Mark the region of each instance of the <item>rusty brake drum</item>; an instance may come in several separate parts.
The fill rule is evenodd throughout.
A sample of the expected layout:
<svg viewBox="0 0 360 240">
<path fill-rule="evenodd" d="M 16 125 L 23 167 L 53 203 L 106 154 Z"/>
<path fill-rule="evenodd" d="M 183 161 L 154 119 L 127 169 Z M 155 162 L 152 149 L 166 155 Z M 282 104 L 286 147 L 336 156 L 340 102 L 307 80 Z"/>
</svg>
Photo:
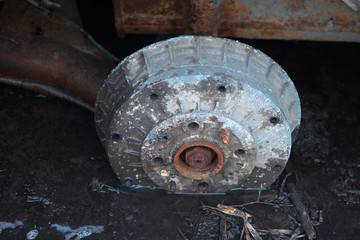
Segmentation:
<svg viewBox="0 0 360 240">
<path fill-rule="evenodd" d="M 171 192 L 194 193 L 221 193 L 238 188 L 253 188 L 266 187 L 273 183 L 285 167 L 289 157 L 292 143 L 300 124 L 300 102 L 295 86 L 283 69 L 275 62 L 263 53 L 245 44 L 229 39 L 209 37 L 182 36 L 151 45 L 136 52 L 121 62 L 107 78 L 98 96 L 95 111 L 95 118 L 99 136 L 106 149 L 109 160 L 116 174 L 123 183 L 135 187 L 160 187 Z"/>
</svg>

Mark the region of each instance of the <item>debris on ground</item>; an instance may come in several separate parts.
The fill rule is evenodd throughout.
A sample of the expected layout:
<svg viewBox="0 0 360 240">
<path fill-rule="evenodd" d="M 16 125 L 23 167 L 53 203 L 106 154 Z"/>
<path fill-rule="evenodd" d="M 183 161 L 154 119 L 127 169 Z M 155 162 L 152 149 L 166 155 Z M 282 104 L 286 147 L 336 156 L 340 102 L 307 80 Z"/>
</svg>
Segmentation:
<svg viewBox="0 0 360 240">
<path fill-rule="evenodd" d="M 100 233 L 104 231 L 104 227 L 102 226 L 90 226 L 92 225 L 79 227 L 76 229 L 71 229 L 70 227 L 57 224 L 51 224 L 51 227 L 55 228 L 58 231 L 64 234 L 65 234 L 65 240 L 79 240 L 89 236 L 95 233 Z"/>
<path fill-rule="evenodd" d="M 27 202 L 29 203 L 38 202 L 42 202 L 46 205 L 52 204 L 53 203 L 49 200 L 41 197 L 35 196 L 27 196 Z"/>
<path fill-rule="evenodd" d="M 40 230 L 34 229 L 33 229 L 26 233 L 27 240 L 32 240 L 36 239 L 37 235 L 38 237 L 39 231 Z"/>
<path fill-rule="evenodd" d="M 22 221 L 15 221 L 14 223 L 8 222 L 0 222 L 0 233 L 4 230 L 9 228 L 13 229 L 19 226 L 23 226 L 24 225 Z"/>
<path fill-rule="evenodd" d="M 235 216 L 241 218 L 243 223 L 240 238 L 240 240 L 244 239 L 248 240 L 252 239 L 256 240 L 260 240 L 264 239 L 259 235 L 267 235 L 271 237 L 271 239 L 289 239 L 287 240 L 301 239 L 306 237 L 311 240 L 315 238 L 316 234 L 306 208 L 302 202 L 299 194 L 295 185 L 291 182 L 286 184 L 289 194 L 287 195 L 281 191 L 284 196 L 290 196 L 290 197 L 294 205 L 271 202 L 264 202 L 260 201 L 262 188 L 259 189 L 258 195 L 256 201 L 249 202 L 238 205 L 234 205 L 230 206 L 218 203 L 216 207 L 208 206 L 203 206 L 204 209 L 211 209 L 226 215 Z M 246 210 L 245 206 L 255 205 L 253 204 L 261 204 L 273 206 L 276 209 L 283 208 L 285 207 L 294 209 L 295 214 L 300 219 L 301 223 L 297 223 L 296 219 L 292 218 L 295 224 L 293 225 L 298 227 L 291 229 L 284 229 L 268 228 L 262 229 L 257 227 L 256 221 L 251 221 L 252 215 Z M 220 218 L 220 234 L 219 232 L 220 239 L 227 239 L 227 230 L 226 223 L 229 219 L 219 214 Z M 287 177 L 286 175 L 281 185 L 284 188 Z M 302 234 L 304 230 L 305 234 Z"/>
<path fill-rule="evenodd" d="M 315 238 L 316 234 L 307 212 L 307 210 L 301 200 L 298 192 L 297 191 L 296 186 L 292 183 L 288 183 L 287 185 L 287 189 L 289 190 L 291 198 L 300 217 L 301 222 L 303 228 L 306 233 L 307 237 L 311 240 Z"/>
<path fill-rule="evenodd" d="M 114 192 L 120 194 L 124 194 L 131 195 L 130 193 L 123 191 L 118 188 L 113 187 L 102 182 L 98 179 L 93 179 L 89 184 L 89 185 L 92 190 L 92 191 L 103 192 L 108 192 L 106 191 Z"/>
</svg>

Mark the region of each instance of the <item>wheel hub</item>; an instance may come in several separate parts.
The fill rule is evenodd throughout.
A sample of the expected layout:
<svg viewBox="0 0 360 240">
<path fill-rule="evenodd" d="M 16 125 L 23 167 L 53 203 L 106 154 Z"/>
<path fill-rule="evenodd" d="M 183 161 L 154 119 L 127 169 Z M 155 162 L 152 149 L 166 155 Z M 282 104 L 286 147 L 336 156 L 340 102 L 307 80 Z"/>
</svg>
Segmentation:
<svg viewBox="0 0 360 240">
<path fill-rule="evenodd" d="M 97 101 L 95 115 L 99 135 L 106 148 L 109 160 L 115 172 L 121 180 L 135 187 L 151 187 L 155 185 L 173 192 L 198 193 L 225 192 L 235 188 L 266 187 L 276 179 L 284 167 L 289 157 L 292 141 L 300 123 L 300 103 L 295 87 L 284 71 L 277 64 L 264 54 L 244 44 L 231 40 L 209 37 L 189 37 L 176 38 L 152 45 L 135 53 L 123 61 L 109 76 L 99 94 Z"/>
</svg>

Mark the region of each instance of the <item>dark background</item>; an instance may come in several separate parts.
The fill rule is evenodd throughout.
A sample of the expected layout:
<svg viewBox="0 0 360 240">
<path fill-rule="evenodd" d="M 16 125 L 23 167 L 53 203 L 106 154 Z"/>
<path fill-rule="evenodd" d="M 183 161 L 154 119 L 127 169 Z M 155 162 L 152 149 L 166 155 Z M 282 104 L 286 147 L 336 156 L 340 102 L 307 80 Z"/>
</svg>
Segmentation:
<svg viewBox="0 0 360 240">
<path fill-rule="evenodd" d="M 75 229 L 82 226 L 104 226 L 104 231 L 90 236 L 85 239 L 186 239 L 219 239 L 219 215 L 201 208 L 202 204 L 214 206 L 219 203 L 230 205 L 256 200 L 257 191 L 233 192 L 223 196 L 191 196 L 169 195 L 162 191 L 150 192 L 125 191 L 119 194 L 93 183 L 100 182 L 116 188 L 120 186 L 107 161 L 105 152 L 97 137 L 92 113 L 73 104 L 51 97 L 44 97 L 36 93 L 7 85 L 0 85 L 0 171 L 0 214 L 0 222 L 22 221 L 23 226 L 3 230 L 0 234 L 0 239 L 26 239 L 25 234 L 32 229 L 39 229 L 38 239 L 64 239 L 64 234 L 55 229 L 51 224 L 57 224 Z M 359 127 L 360 109 L 360 43 L 252 40 L 238 39 L 264 52 L 281 65 L 292 79 L 299 92 L 302 105 L 302 122 L 298 138 L 293 147 L 287 170 L 295 176 L 299 191 L 313 221 L 321 222 L 318 216 L 323 215 L 323 222 L 315 228 L 319 239 L 358 239 L 360 234 L 360 148 Z M 120 40 L 115 34 L 111 1 L 79 0 L 79 7 L 86 30 L 98 41 L 121 59 L 143 47 L 167 36 L 128 36 Z M 253 224 L 258 228 L 288 228 L 293 230 L 297 227 L 295 211 L 289 207 L 286 214 L 272 206 L 252 205 L 246 210 L 254 215 Z M 234 217 L 227 220 L 229 239 L 240 239 L 241 220 Z M 277 181 L 270 190 L 263 193 L 264 198 L 282 200 L 283 195 Z"/>
</svg>

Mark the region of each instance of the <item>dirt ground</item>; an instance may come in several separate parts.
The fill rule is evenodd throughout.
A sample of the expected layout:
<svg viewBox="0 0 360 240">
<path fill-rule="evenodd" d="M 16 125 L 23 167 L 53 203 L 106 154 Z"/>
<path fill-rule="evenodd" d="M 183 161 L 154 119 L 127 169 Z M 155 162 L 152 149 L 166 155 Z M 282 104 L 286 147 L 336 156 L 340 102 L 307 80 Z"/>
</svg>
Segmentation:
<svg viewBox="0 0 360 240">
<path fill-rule="evenodd" d="M 238 205 L 258 200 L 258 191 L 234 191 L 222 196 L 195 196 L 173 195 L 160 190 L 150 191 L 126 189 L 120 185 L 107 160 L 104 150 L 97 137 L 92 113 L 73 104 L 51 97 L 45 97 L 36 93 L 12 86 L 0 85 L 0 239 L 32 239 L 30 233 L 38 232 L 38 239 L 221 239 L 221 228 L 225 226 L 228 239 L 239 239 L 243 226 L 242 218 L 222 214 L 205 206 L 215 206 L 220 203 L 227 205 Z M 252 204 L 239 208 L 253 215 L 250 223 L 257 229 L 263 239 L 279 239 L 272 229 L 285 229 L 293 231 L 303 226 L 293 205 L 287 189 L 280 186 L 287 173 L 292 175 L 286 180 L 295 182 L 316 231 L 317 239 L 360 239 L 360 128 L 359 124 L 360 116 L 360 44 L 288 41 L 240 40 L 258 48 L 278 62 L 289 74 L 298 90 L 302 105 L 302 124 L 286 170 L 278 181 L 268 190 L 262 190 L 260 201 L 272 204 Z M 103 33 L 102 29 L 96 38 L 121 58 L 134 51 L 157 40 L 157 36 L 129 36 L 124 39 L 115 39 Z"/>
</svg>

